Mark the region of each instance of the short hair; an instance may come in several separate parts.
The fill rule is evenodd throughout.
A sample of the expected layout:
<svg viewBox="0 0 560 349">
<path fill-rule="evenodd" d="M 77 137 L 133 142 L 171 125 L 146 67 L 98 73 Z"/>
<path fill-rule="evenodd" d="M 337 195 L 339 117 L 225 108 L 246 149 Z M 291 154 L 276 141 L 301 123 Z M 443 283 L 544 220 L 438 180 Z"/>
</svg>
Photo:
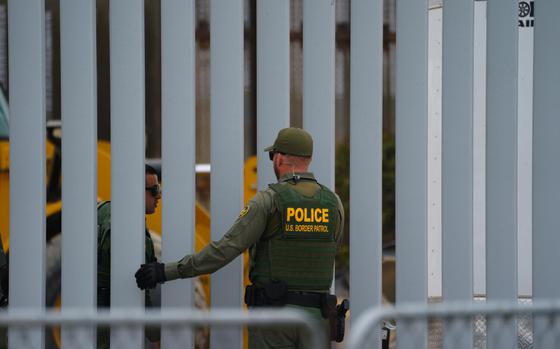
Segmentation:
<svg viewBox="0 0 560 349">
<path fill-rule="evenodd" d="M 301 166 L 306 167 L 310 165 L 312 158 L 307 156 L 301 156 L 286 154 L 284 154 L 285 159 L 286 157 L 287 162 L 293 165 L 294 166 Z"/>
<path fill-rule="evenodd" d="M 145 175 L 156 175 L 156 177 L 159 177 L 159 175 L 156 169 L 153 167 L 147 164 L 145 164 Z"/>
</svg>

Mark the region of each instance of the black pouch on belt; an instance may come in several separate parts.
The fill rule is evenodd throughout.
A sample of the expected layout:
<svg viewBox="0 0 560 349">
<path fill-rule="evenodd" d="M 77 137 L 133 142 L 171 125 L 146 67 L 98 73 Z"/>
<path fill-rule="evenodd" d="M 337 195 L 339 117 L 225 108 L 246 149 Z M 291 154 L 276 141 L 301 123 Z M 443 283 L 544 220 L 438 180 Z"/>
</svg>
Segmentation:
<svg viewBox="0 0 560 349">
<path fill-rule="evenodd" d="M 266 300 L 266 304 L 272 306 L 282 306 L 286 304 L 286 300 L 285 300 L 288 290 L 287 284 L 282 281 L 272 281 L 264 286 L 264 293 Z"/>
<path fill-rule="evenodd" d="M 286 301 L 286 296 L 288 292 L 287 285 L 283 282 L 279 281 L 275 281 L 261 287 L 257 287 L 253 285 L 249 285 L 246 287 L 244 299 L 246 304 L 251 307 L 270 306 L 281 306 L 285 305 Z"/>
</svg>

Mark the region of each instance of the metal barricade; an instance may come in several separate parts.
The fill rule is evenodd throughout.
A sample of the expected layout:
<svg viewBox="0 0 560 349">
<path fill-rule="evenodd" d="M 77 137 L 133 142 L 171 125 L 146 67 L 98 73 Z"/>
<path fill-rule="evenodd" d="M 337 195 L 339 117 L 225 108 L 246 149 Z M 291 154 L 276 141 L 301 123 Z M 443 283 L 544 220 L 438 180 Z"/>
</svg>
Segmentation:
<svg viewBox="0 0 560 349">
<path fill-rule="evenodd" d="M 301 326 L 308 334 L 312 341 L 312 348 L 325 348 L 325 328 L 314 319 L 304 312 L 291 309 L 245 311 L 230 309 L 211 311 L 158 310 L 120 309 L 94 311 L 79 309 L 67 309 L 60 312 L 56 311 L 49 311 L 41 312 L 33 310 L 22 310 L 0 311 L 0 328 L 7 327 L 18 331 L 10 331 L 10 336 L 15 335 L 22 337 L 17 343 L 25 343 L 25 338 L 27 331 L 33 331 L 41 328 L 59 325 L 72 330 L 75 334 L 72 338 L 72 348 L 91 347 L 95 326 L 109 326 L 113 329 L 136 330 L 148 325 L 159 326 L 179 331 L 185 328 L 200 325 L 210 325 L 214 328 L 221 327 L 230 327 L 240 325 L 247 325 L 261 327 L 289 325 Z M 119 340 L 119 348 L 125 348 L 134 347 L 126 343 L 126 331 L 122 331 L 123 335 Z M 185 347 L 185 343 L 176 343 L 173 347 L 181 348 Z"/>
<path fill-rule="evenodd" d="M 455 327 L 453 334 L 455 340 L 460 343 L 463 336 L 469 336 L 472 340 L 472 347 L 477 349 L 501 347 L 500 340 L 505 342 L 509 339 L 500 338 L 496 333 L 500 333 L 501 329 L 495 330 L 491 341 L 487 322 L 497 323 L 504 328 L 512 324 L 516 327 L 515 331 L 517 348 L 550 347 L 560 347 L 560 300 L 543 301 L 535 301 L 531 303 L 526 300 L 521 300 L 517 303 L 505 302 L 441 303 L 437 304 L 405 304 L 394 307 L 379 307 L 370 309 L 354 322 L 349 338 L 349 349 L 357 349 L 366 347 L 365 343 L 370 339 L 377 324 L 380 328 L 384 321 L 396 321 L 397 344 L 399 330 L 414 328 L 411 324 L 423 323 L 427 326 L 429 333 L 438 332 L 438 341 L 429 340 L 428 347 L 431 349 L 442 348 L 446 331 L 446 325 L 458 326 L 465 326 L 458 333 Z M 452 347 L 463 347 L 459 345 Z"/>
</svg>

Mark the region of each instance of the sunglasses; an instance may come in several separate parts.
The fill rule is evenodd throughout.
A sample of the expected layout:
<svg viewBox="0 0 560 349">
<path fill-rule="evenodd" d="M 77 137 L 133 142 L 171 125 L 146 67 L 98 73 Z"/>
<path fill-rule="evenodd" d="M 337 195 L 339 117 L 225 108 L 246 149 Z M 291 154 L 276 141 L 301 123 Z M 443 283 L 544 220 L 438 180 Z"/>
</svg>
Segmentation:
<svg viewBox="0 0 560 349">
<path fill-rule="evenodd" d="M 156 197 L 161 194 L 161 188 L 159 184 L 155 184 L 154 186 L 150 187 L 146 187 L 145 190 L 150 191 L 151 195 L 154 197 Z"/>
<path fill-rule="evenodd" d="M 275 154 L 278 153 L 284 155 L 285 155 L 285 154 L 281 152 L 269 151 L 269 158 L 272 162 L 273 159 Z"/>
</svg>

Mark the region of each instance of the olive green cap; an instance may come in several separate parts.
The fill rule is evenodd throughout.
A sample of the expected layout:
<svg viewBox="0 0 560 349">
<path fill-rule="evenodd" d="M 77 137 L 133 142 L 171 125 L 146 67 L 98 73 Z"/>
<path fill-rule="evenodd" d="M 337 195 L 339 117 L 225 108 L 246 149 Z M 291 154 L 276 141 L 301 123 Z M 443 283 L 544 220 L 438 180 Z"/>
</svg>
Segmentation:
<svg viewBox="0 0 560 349">
<path fill-rule="evenodd" d="M 310 134 L 306 131 L 300 128 L 291 127 L 280 130 L 273 145 L 264 149 L 264 151 L 269 152 L 271 151 L 298 156 L 307 157 L 311 157 L 313 152 L 313 140 Z"/>
</svg>

